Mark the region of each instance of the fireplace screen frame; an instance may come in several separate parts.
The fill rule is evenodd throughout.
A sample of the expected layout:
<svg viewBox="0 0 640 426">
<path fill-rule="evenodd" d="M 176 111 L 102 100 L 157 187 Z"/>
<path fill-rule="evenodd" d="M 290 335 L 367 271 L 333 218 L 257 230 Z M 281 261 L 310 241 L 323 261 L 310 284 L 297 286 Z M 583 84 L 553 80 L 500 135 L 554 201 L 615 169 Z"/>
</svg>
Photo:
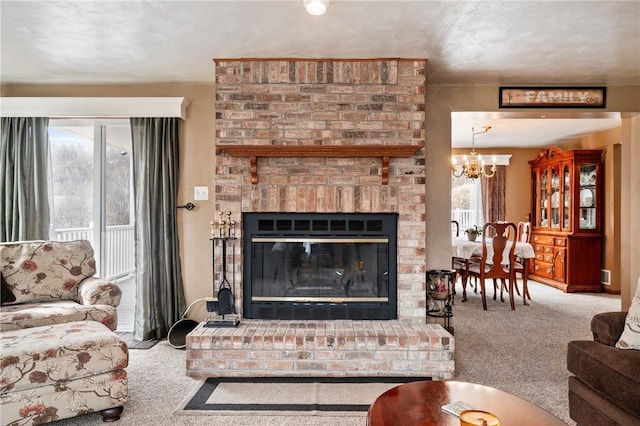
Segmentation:
<svg viewBox="0 0 640 426">
<path fill-rule="evenodd" d="M 382 320 L 397 319 L 397 229 L 398 215 L 394 213 L 243 213 L 242 219 L 243 229 L 243 317 L 254 319 L 311 320 L 328 320 L 333 319 Z M 314 297 L 309 295 L 289 297 L 267 297 L 253 294 L 254 289 L 252 265 L 255 244 L 273 243 L 275 241 L 302 243 L 316 241 L 335 243 L 386 243 L 387 258 L 377 266 L 377 270 L 385 270 L 387 286 L 385 294 L 379 294 L 374 297 L 351 297 L 347 294 L 333 297 Z"/>
</svg>

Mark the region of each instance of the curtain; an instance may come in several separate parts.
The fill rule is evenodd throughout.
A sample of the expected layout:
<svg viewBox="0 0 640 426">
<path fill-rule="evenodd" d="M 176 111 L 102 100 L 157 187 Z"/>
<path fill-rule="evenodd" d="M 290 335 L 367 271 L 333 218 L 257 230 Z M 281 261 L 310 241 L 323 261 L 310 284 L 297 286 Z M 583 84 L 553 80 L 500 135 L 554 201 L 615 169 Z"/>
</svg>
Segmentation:
<svg viewBox="0 0 640 426">
<path fill-rule="evenodd" d="M 484 218 L 485 222 L 490 222 L 505 221 L 505 188 L 506 166 L 498 166 L 495 175 L 491 178 L 482 178 L 482 203 Z"/>
<path fill-rule="evenodd" d="M 179 118 L 131 118 L 131 127 L 133 148 L 136 250 L 136 266 L 137 272 L 136 305 L 134 323 L 134 339 L 139 341 L 166 337 L 169 329 L 180 318 L 185 306 L 184 292 L 182 281 L 176 218 L 177 200 L 179 148 Z"/>
<path fill-rule="evenodd" d="M 0 147 L 0 199 L 2 203 L 0 210 L 0 242 L 48 239 L 50 222 L 47 181 L 49 144 L 48 133 L 49 118 L 33 117 L 2 117 Z"/>
</svg>

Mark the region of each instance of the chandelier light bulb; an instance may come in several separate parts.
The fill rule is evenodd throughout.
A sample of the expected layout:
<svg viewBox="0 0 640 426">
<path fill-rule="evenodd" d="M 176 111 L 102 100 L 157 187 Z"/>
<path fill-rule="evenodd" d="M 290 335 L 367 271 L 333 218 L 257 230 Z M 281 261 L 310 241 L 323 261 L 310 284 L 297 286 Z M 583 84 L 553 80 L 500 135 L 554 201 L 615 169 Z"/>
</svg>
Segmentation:
<svg viewBox="0 0 640 426">
<path fill-rule="evenodd" d="M 329 1 L 327 0 L 304 0 L 304 6 L 307 12 L 312 15 L 317 16 L 324 14 L 326 12 Z"/>
</svg>

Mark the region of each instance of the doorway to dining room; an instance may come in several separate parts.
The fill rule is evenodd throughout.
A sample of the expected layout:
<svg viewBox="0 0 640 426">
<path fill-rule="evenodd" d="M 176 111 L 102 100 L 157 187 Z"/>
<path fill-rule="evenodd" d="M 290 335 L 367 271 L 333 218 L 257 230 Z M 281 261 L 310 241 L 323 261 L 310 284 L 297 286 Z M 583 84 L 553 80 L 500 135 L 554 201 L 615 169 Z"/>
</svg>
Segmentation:
<svg viewBox="0 0 640 426">
<path fill-rule="evenodd" d="M 616 158 L 616 150 L 620 150 L 622 137 L 620 133 L 624 128 L 621 113 L 605 112 L 574 113 L 547 111 L 543 113 L 503 111 L 486 112 L 451 112 L 451 153 L 461 155 L 469 153 L 471 139 L 468 135 L 470 127 L 492 126 L 491 132 L 480 140 L 478 152 L 486 156 L 496 154 L 511 154 L 510 165 L 506 167 L 505 198 L 505 220 L 512 222 L 529 221 L 531 209 L 531 169 L 528 161 L 535 159 L 544 149 L 554 145 L 564 149 L 602 149 L 605 174 L 605 184 L 604 201 L 611 221 L 607 221 L 603 230 L 607 243 L 603 248 L 603 268 L 619 273 L 604 286 L 605 292 L 610 287 L 612 292 L 619 291 L 615 288 L 620 285 L 619 266 L 620 246 L 614 242 L 620 239 L 619 228 L 620 218 L 614 206 L 621 201 L 618 198 L 621 190 L 620 172 L 620 162 Z M 451 211 L 455 211 L 454 195 L 456 187 L 452 180 L 451 187 L 452 204 Z M 464 235 L 465 225 L 460 224 L 460 234 Z"/>
</svg>

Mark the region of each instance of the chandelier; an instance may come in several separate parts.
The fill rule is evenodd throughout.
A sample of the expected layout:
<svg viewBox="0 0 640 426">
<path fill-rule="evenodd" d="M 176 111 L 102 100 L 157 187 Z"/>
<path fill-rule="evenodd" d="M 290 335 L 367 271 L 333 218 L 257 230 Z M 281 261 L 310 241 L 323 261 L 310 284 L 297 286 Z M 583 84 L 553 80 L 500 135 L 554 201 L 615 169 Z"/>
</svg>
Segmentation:
<svg viewBox="0 0 640 426">
<path fill-rule="evenodd" d="M 485 163 L 481 156 L 475 150 L 475 135 L 486 133 L 491 129 L 491 126 L 483 126 L 483 130 L 476 132 L 474 128 L 472 128 L 472 150 L 469 158 L 467 155 L 463 156 L 463 163 L 461 166 L 457 164 L 455 157 L 452 157 L 452 175 L 457 178 L 464 175 L 470 179 L 474 179 L 482 177 L 489 178 L 493 177 L 497 169 L 495 156 L 493 156 L 493 164 L 488 173 L 485 169 Z"/>
</svg>

